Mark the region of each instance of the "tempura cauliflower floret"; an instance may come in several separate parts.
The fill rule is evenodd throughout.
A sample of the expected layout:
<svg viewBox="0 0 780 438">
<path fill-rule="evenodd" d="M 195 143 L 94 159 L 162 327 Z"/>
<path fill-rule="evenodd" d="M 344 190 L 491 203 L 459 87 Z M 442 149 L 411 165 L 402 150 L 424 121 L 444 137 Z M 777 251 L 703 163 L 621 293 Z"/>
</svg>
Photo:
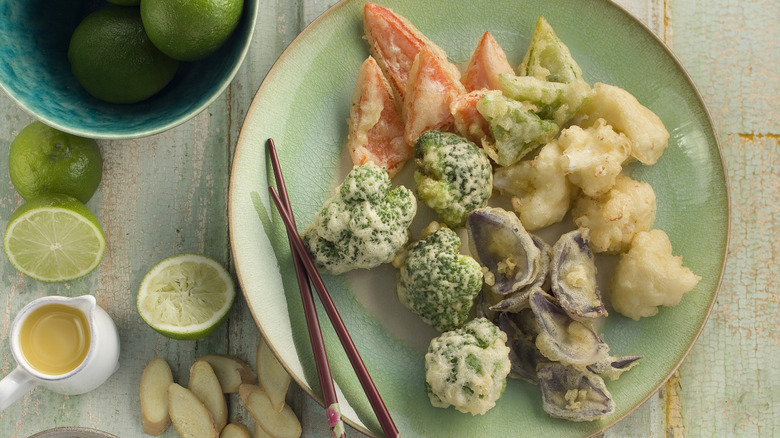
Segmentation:
<svg viewBox="0 0 780 438">
<path fill-rule="evenodd" d="M 558 139 L 562 154 L 560 162 L 563 170 L 568 176 L 570 182 L 581 188 L 585 195 L 595 197 L 606 193 L 615 183 L 617 176 L 621 171 L 623 162 L 628 158 L 630 147 L 630 140 L 623 133 L 617 133 L 608 125 L 604 119 L 598 119 L 594 125 L 585 129 L 575 125 L 563 130 Z"/>
<path fill-rule="evenodd" d="M 414 154 L 416 167 L 415 178 L 417 195 L 426 205 L 436 211 L 443 222 L 451 227 L 461 226 L 470 212 L 485 206 L 492 191 L 492 169 L 488 158 L 482 150 L 473 143 L 455 134 L 432 130 L 422 133 L 416 144 Z"/>
<path fill-rule="evenodd" d="M 437 330 L 442 332 L 460 327 L 467 319 L 475 297 L 481 289 L 483 276 L 480 265 L 471 257 L 457 253 L 462 242 L 456 233 L 448 228 L 441 227 L 411 245 L 406 253 L 404 261 L 399 270 L 397 291 L 400 302 Z"/>
<path fill-rule="evenodd" d="M 409 239 L 408 228 L 414 218 L 417 207 L 415 198 L 411 191 L 401 186 L 393 188 L 386 170 L 372 162 L 353 168 L 331 198 L 326 201 L 323 207 L 315 216 L 313 222 L 304 228 L 301 237 L 318 267 L 327 273 L 338 274 L 357 268 L 371 268 L 390 261 Z"/>
<path fill-rule="evenodd" d="M 544 146 L 533 160 L 523 160 L 511 166 L 497 169 L 494 175 L 494 186 L 503 195 L 512 197 L 511 202 L 514 209 L 526 230 L 531 231 L 542 228 L 562 220 L 569 208 L 572 198 L 576 192 L 576 188 L 570 183 L 560 167 L 561 150 L 556 140 Z"/>
<path fill-rule="evenodd" d="M 640 232 L 633 239 L 630 250 L 622 255 L 611 280 L 610 291 L 612 305 L 616 311 L 635 320 L 639 320 L 642 317 L 652 316 L 658 313 L 658 305 L 674 306 L 679 303 L 683 295 L 693 289 L 701 278 L 693 273 L 689 268 L 682 266 L 682 257 L 674 256 L 669 238 L 662 230 L 655 229 L 648 232 Z"/>
<path fill-rule="evenodd" d="M 636 181 L 623 174 L 619 174 L 616 179 L 615 185 L 605 194 L 595 198 L 582 195 L 575 200 L 572 209 L 572 215 L 574 222 L 578 227 L 590 229 L 590 242 L 592 250 L 596 253 L 617 253 L 626 251 L 635 235 L 640 232 L 649 230 L 654 222 L 656 210 L 656 200 L 654 191 L 648 183 Z"/>
<path fill-rule="evenodd" d="M 426 390 L 433 406 L 445 408 L 451 406 L 463 413 L 483 414 L 492 408 L 505 389 L 507 376 L 510 370 L 509 349 L 506 345 L 506 334 L 486 318 L 478 318 L 467 323 L 462 328 L 447 332 L 432 340 L 425 358 L 426 374 Z"/>
<path fill-rule="evenodd" d="M 625 134 L 631 141 L 631 156 L 637 159 L 645 165 L 651 165 L 656 163 L 668 145 L 669 134 L 660 118 L 652 111 L 638 102 L 636 98 L 627 91 L 618 87 L 597 82 L 594 86 L 595 93 L 592 97 L 580 110 L 581 115 L 586 116 L 586 120 L 579 124 L 584 127 L 595 123 L 598 119 L 602 118 L 618 132 Z"/>
</svg>

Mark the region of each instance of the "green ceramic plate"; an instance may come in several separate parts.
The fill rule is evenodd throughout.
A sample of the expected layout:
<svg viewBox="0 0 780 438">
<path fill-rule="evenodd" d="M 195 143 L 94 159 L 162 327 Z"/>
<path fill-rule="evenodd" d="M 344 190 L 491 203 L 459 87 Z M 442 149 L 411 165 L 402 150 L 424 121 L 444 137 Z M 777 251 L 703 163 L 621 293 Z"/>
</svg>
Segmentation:
<svg viewBox="0 0 780 438">
<path fill-rule="evenodd" d="M 542 410 L 538 388 L 524 382 L 511 379 L 497 406 L 482 417 L 431 407 L 424 390 L 423 354 L 434 332 L 398 303 L 394 288 L 394 271 L 391 266 L 325 278 L 329 291 L 397 425 L 403 436 L 448 437 L 473 436 L 587 436 L 604 429 L 628 414 L 655 392 L 679 365 L 703 327 L 716 296 L 725 259 L 729 225 L 729 207 L 725 174 L 717 138 L 699 94 L 680 64 L 654 35 L 618 6 L 606 0 L 495 0 L 487 3 L 468 0 L 397 0 L 381 2 L 411 20 L 423 33 L 446 50 L 452 61 L 464 66 L 483 31 L 490 30 L 515 66 L 521 61 L 539 14 L 543 14 L 572 52 L 590 83 L 600 81 L 626 88 L 661 117 L 671 134 L 670 145 L 656 166 L 633 166 L 633 177 L 651 183 L 658 197 L 656 227 L 667 231 L 677 255 L 703 280 L 676 307 L 662 309 L 659 315 L 636 322 L 613 313 L 601 329 L 614 354 L 644 354 L 641 364 L 615 382 L 606 382 L 618 405 L 615 413 L 599 422 L 575 423 L 550 418 Z M 274 185 L 264 141 L 272 137 L 277 145 L 299 227 L 308 224 L 334 186 L 338 184 L 351 166 L 345 147 L 349 106 L 358 69 L 368 53 L 362 30 L 362 1 L 345 0 L 337 4 L 311 25 L 287 49 L 263 82 L 248 113 L 236 150 L 230 190 L 231 240 L 240 283 L 258 326 L 298 383 L 321 401 L 320 392 L 284 228 L 268 197 L 268 185 Z M 371 434 L 382 432 L 327 318 L 320 312 L 327 349 L 345 415 L 352 425 Z M 411 164 L 398 177 L 410 182 Z"/>
</svg>

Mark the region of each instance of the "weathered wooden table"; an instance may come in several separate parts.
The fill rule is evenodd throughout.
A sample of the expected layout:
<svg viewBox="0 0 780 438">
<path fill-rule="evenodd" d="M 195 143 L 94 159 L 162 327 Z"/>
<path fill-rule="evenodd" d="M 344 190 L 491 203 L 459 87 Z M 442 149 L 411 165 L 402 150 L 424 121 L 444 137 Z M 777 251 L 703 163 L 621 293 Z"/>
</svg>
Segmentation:
<svg viewBox="0 0 780 438">
<path fill-rule="evenodd" d="M 108 247 L 101 266 L 87 277 L 65 284 L 44 284 L 19 275 L 3 256 L 0 260 L 0 371 L 4 376 L 15 367 L 8 345 L 10 323 L 24 304 L 39 296 L 93 294 L 115 320 L 121 333 L 121 368 L 105 385 L 86 395 L 68 397 L 37 389 L 0 414 L 0 437 L 25 437 L 49 428 L 74 425 L 101 429 L 124 438 L 142 436 L 137 385 L 145 362 L 160 354 L 172 365 L 175 377 L 186 378 L 192 359 L 207 353 L 230 353 L 253 363 L 259 332 L 242 298 L 238 299 L 226 325 L 205 340 L 194 342 L 173 341 L 156 334 L 136 315 L 134 294 L 145 272 L 163 258 L 182 252 L 205 253 L 230 266 L 231 260 L 227 212 L 228 186 L 232 156 L 244 116 L 260 83 L 278 56 L 304 27 L 337 1 L 333 0 L 262 0 L 251 51 L 230 88 L 206 110 L 187 123 L 160 135 L 136 140 L 99 142 L 105 162 L 103 183 L 89 205 L 104 226 Z M 729 258 L 717 303 L 699 339 L 676 374 L 653 397 L 633 413 L 603 434 L 612 437 L 737 437 L 780 437 L 780 300 L 778 296 L 780 249 L 780 148 L 780 3 L 770 0 L 621 0 L 617 1 L 649 27 L 672 49 L 695 81 L 709 108 L 720 138 L 730 184 L 732 219 Z M 293 384 L 288 399 L 302 421 L 305 437 L 327 437 L 323 408 Z M 18 131 L 33 119 L 0 94 L 0 144 L 4 153 Z M 4 229 L 11 212 L 22 202 L 8 178 L 7 159 L 0 159 L 0 229 Z M 235 396 L 230 396 L 231 417 L 252 426 L 252 421 Z M 349 437 L 364 436 L 350 428 Z M 178 436 L 172 427 L 164 436 Z"/>
</svg>

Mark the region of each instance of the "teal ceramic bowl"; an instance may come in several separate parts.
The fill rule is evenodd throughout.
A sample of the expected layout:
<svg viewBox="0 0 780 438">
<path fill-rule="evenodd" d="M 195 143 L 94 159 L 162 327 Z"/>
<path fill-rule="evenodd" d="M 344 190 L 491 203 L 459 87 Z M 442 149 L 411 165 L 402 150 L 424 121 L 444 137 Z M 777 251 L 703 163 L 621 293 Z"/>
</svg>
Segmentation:
<svg viewBox="0 0 780 438">
<path fill-rule="evenodd" d="M 18 0 L 0 2 L 0 87 L 22 108 L 36 118 L 63 131 L 91 138 L 114 139 L 144 137 L 167 130 L 188 120 L 203 110 L 225 90 L 237 72 L 249 48 L 257 15 L 258 0 L 245 0 L 241 21 L 231 37 L 218 51 L 205 59 L 195 62 L 182 62 L 173 80 L 161 91 L 145 101 L 124 105 L 107 103 L 92 96 L 83 89 L 71 72 L 67 54 L 71 34 L 83 18 L 94 10 L 107 4 L 103 1 L 87 0 Z"/>
</svg>

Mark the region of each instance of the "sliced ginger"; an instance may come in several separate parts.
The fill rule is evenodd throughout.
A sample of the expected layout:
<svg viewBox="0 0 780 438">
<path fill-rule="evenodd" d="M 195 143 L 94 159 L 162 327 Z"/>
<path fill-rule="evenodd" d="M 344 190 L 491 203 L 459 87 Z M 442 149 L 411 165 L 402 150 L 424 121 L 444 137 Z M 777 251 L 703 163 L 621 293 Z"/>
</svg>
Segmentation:
<svg viewBox="0 0 780 438">
<path fill-rule="evenodd" d="M 151 435 L 157 436 L 161 434 L 167 429 L 171 422 L 169 415 L 168 400 L 168 395 L 167 391 L 169 384 L 173 383 L 173 377 L 170 367 L 166 361 L 159 357 L 155 357 L 146 366 L 141 377 L 140 388 L 140 393 L 141 415 L 144 433 Z"/>
</svg>

